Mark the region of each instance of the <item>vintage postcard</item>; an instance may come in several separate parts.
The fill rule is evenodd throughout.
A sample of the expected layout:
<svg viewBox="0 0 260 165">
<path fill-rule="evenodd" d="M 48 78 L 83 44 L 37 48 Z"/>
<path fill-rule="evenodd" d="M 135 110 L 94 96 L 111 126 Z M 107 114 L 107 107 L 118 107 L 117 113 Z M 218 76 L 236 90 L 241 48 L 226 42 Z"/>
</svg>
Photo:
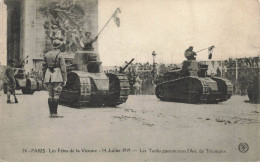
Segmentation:
<svg viewBox="0 0 260 165">
<path fill-rule="evenodd" d="M 259 85 L 260 27 L 260 0 L 82 0 L 0 0 L 0 162 L 172 162 L 255 162 L 260 160 L 260 106 Z"/>
</svg>

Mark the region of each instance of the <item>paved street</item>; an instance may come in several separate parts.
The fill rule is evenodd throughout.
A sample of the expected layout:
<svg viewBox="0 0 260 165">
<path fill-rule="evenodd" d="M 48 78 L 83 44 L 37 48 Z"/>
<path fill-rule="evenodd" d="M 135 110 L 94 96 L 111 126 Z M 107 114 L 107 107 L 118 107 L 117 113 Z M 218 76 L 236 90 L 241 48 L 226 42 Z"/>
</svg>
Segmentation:
<svg viewBox="0 0 260 165">
<path fill-rule="evenodd" d="M 218 104 L 190 104 L 166 102 L 159 101 L 154 95 L 146 95 L 130 96 L 126 103 L 114 108 L 82 108 L 78 109 L 60 106 L 58 111 L 64 118 L 55 119 L 49 118 L 49 114 L 47 100 L 48 95 L 46 91 L 35 92 L 33 95 L 22 95 L 20 91 L 17 91 L 18 95 L 19 104 L 6 104 L 6 96 L 2 92 L 0 98 L 0 161 L 132 161 L 224 161 L 255 161 L 259 161 L 260 145 L 259 143 L 260 129 L 259 105 L 255 104 L 245 103 L 246 97 L 234 96 L 228 101 Z M 238 150 L 239 143 L 247 143 L 250 149 L 244 153 Z"/>
</svg>

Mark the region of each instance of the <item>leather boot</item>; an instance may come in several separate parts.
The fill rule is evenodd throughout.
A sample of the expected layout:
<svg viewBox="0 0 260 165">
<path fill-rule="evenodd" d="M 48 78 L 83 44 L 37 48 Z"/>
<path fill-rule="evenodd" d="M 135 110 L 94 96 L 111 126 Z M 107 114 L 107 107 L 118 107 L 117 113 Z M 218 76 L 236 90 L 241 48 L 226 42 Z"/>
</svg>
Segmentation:
<svg viewBox="0 0 260 165">
<path fill-rule="evenodd" d="M 11 95 L 10 92 L 7 92 L 7 103 L 10 104 L 11 104 L 10 95 Z"/>
<path fill-rule="evenodd" d="M 57 112 L 59 101 L 58 99 L 53 99 L 53 117 L 56 118 L 62 118 L 63 116 L 58 115 Z"/>
<path fill-rule="evenodd" d="M 53 99 L 52 98 L 48 98 L 48 104 L 50 113 L 50 117 L 52 117 L 53 113 Z"/>
</svg>

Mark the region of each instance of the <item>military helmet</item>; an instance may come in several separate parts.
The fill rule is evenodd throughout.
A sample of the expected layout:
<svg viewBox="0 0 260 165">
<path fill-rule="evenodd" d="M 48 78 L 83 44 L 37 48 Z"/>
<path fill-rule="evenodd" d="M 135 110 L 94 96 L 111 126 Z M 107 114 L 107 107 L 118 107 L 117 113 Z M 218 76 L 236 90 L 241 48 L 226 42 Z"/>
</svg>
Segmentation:
<svg viewBox="0 0 260 165">
<path fill-rule="evenodd" d="M 57 48 L 56 49 L 60 47 L 60 45 L 61 47 L 63 43 L 59 40 L 57 39 L 53 41 L 53 48 Z"/>
<path fill-rule="evenodd" d="M 91 33 L 92 32 L 88 31 L 84 34 L 87 35 L 88 33 L 91 34 Z"/>
</svg>

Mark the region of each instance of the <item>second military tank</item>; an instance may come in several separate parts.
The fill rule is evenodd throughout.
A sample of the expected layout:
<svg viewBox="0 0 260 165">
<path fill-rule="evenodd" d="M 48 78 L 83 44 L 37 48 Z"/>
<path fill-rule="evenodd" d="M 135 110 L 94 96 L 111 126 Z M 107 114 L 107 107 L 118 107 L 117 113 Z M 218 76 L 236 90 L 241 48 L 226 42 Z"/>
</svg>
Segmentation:
<svg viewBox="0 0 260 165">
<path fill-rule="evenodd" d="M 160 100 L 177 102 L 196 103 L 216 103 L 228 100 L 232 95 L 233 86 L 230 81 L 224 78 L 218 77 L 211 77 L 207 75 L 208 66 L 204 65 L 197 61 L 193 60 L 187 60 L 183 62 L 182 68 L 177 69 L 167 72 L 159 79 L 155 81 L 156 85 L 155 92 L 156 95 Z"/>
<path fill-rule="evenodd" d="M 63 89 L 60 96 L 60 100 L 61 104 L 63 104 L 75 107 L 86 106 L 116 106 L 123 103 L 127 100 L 129 93 L 130 89 L 129 82 L 126 75 L 123 72 L 105 73 L 102 70 L 100 59 L 98 54 L 93 51 L 78 51 L 75 55 L 71 65 L 67 68 L 68 70 L 67 78 L 68 78 L 66 85 Z"/>
<path fill-rule="evenodd" d="M 30 76 L 26 74 L 26 70 L 24 68 L 24 62 L 28 57 L 27 55 L 27 57 L 17 64 L 15 68 L 13 68 L 15 81 L 16 85 L 16 89 L 14 90 L 21 90 L 23 94 L 32 94 L 36 91 L 40 91 L 43 87 L 42 82 L 43 81 L 39 80 L 32 75 Z M 7 85 L 4 81 L 3 85 L 3 89 L 5 94 L 7 93 Z"/>
</svg>

